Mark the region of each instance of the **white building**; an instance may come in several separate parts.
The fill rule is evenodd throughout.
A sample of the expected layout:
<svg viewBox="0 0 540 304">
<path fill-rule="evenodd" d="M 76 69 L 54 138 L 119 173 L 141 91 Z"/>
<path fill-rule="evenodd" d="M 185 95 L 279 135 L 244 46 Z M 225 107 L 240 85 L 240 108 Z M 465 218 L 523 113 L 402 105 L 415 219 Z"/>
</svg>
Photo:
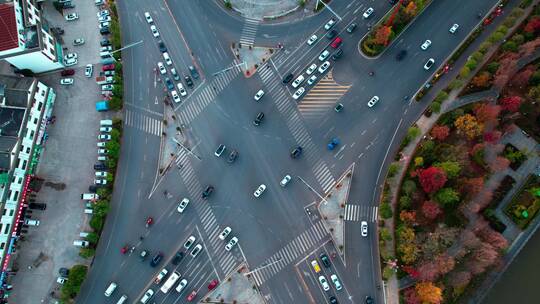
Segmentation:
<svg viewBox="0 0 540 304">
<path fill-rule="evenodd" d="M 27 196 L 29 183 L 32 178 L 44 143 L 46 127 L 51 117 L 56 94 L 53 90 L 34 78 L 24 77 L 4 76 L 0 75 L 0 211 L 0 258 L 2 266 L 0 280 L 1 287 L 11 268 L 10 258 L 15 248 L 15 243 L 20 235 L 23 219 L 23 213 L 27 206 Z"/>
<path fill-rule="evenodd" d="M 47 21 L 42 18 L 41 11 L 37 8 L 35 0 L 0 0 L 0 59 L 4 59 L 14 66 L 21 70 L 28 69 L 35 73 L 40 73 L 59 69 L 63 67 L 63 61 L 62 46 L 54 37 Z"/>
</svg>

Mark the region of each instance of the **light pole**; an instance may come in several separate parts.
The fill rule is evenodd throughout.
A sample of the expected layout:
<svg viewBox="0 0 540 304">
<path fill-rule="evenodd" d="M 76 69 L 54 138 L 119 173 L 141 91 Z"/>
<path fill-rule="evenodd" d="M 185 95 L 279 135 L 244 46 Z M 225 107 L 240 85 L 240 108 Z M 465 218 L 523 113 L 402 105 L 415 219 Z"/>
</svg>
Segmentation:
<svg viewBox="0 0 540 304">
<path fill-rule="evenodd" d="M 318 8 L 319 3 L 321 3 L 334 15 L 341 21 L 342 19 L 336 12 L 332 10 L 330 6 L 325 3 L 325 2 L 321 0 L 317 0 L 316 8 L 317 6 Z"/>
<path fill-rule="evenodd" d="M 320 195 L 317 191 L 306 182 L 302 177 L 298 176 L 296 177 L 300 180 L 313 192 L 323 201 L 324 201 L 326 205 L 327 202 L 324 197 Z"/>
<path fill-rule="evenodd" d="M 181 143 L 177 140 L 175 139 L 177 138 L 172 137 L 172 140 L 185 150 L 190 154 L 192 155 L 200 161 L 201 159 L 198 155 L 194 154 L 191 150 L 186 147 Z"/>
<path fill-rule="evenodd" d="M 212 74 L 214 76 L 216 76 L 223 73 L 227 72 L 227 71 L 239 66 L 243 65 L 247 67 L 247 63 L 244 61 L 240 63 L 225 69 L 219 71 Z"/>
<path fill-rule="evenodd" d="M 111 55 L 113 54 L 120 51 L 124 50 L 137 45 L 143 43 L 143 40 L 141 40 L 127 45 L 119 49 L 112 52 L 109 52 L 109 56 L 116 62 L 118 61 Z"/>
</svg>

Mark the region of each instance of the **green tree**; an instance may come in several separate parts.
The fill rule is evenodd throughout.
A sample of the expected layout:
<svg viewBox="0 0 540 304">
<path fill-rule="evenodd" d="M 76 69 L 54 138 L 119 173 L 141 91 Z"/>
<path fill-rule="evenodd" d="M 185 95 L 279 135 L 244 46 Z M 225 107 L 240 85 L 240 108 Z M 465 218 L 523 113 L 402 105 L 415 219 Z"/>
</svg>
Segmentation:
<svg viewBox="0 0 540 304">
<path fill-rule="evenodd" d="M 99 240 L 99 236 L 98 234 L 94 232 L 90 232 L 86 237 L 85 239 L 93 245 L 97 245 L 97 244 Z"/>
<path fill-rule="evenodd" d="M 119 98 L 122 98 L 123 94 L 123 85 L 121 84 L 115 84 L 112 91 L 114 97 L 115 96 Z"/>
<path fill-rule="evenodd" d="M 103 227 L 104 221 L 104 217 L 100 215 L 94 214 L 91 219 L 89 223 L 90 227 L 95 231 L 97 232 L 101 232 L 101 230 Z"/>
<path fill-rule="evenodd" d="M 402 195 L 399 200 L 399 205 L 400 209 L 405 210 L 411 209 L 410 208 L 412 203 L 412 199 L 410 197 L 406 195 Z"/>
<path fill-rule="evenodd" d="M 88 259 L 92 258 L 95 254 L 95 249 L 93 248 L 81 248 L 79 252 L 79 256 L 84 257 L 82 258 Z"/>
<path fill-rule="evenodd" d="M 109 205 L 108 201 L 102 200 L 98 200 L 94 205 L 94 206 L 93 210 L 95 214 L 100 216 L 105 217 L 109 210 Z"/>
<path fill-rule="evenodd" d="M 109 152 L 108 151 L 108 156 L 113 158 L 118 159 L 119 157 L 120 150 L 120 146 L 119 142 L 115 140 L 111 140 L 106 143 L 106 148 Z"/>
<path fill-rule="evenodd" d="M 414 126 L 413 126 L 408 129 L 406 138 L 406 142 L 409 142 L 413 140 L 418 137 L 421 133 L 421 131 L 418 127 Z"/>
<path fill-rule="evenodd" d="M 484 54 L 478 51 L 477 51 L 475 52 L 470 56 L 474 59 L 474 60 L 478 62 L 482 60 L 484 56 Z"/>
<path fill-rule="evenodd" d="M 448 206 L 455 205 L 460 200 L 459 195 L 454 189 L 450 188 L 443 188 L 436 192 L 434 198 L 439 204 L 440 204 L 445 207 L 450 207 Z"/>
<path fill-rule="evenodd" d="M 96 193 L 99 195 L 100 199 L 106 200 L 110 200 L 110 195 L 112 194 L 110 189 L 106 187 L 102 187 L 97 189 Z"/>
<path fill-rule="evenodd" d="M 463 82 L 460 80 L 456 78 L 457 79 L 455 79 L 449 84 L 448 88 L 451 90 L 458 88 L 461 86 L 462 86 Z"/>
<path fill-rule="evenodd" d="M 502 50 L 508 52 L 514 52 L 514 53 L 518 51 L 518 45 L 513 41 L 506 41 L 502 46 Z"/>
<path fill-rule="evenodd" d="M 61 291 L 61 299 L 65 302 L 69 301 L 70 299 L 74 299 L 79 292 L 81 285 L 85 278 L 88 270 L 87 266 L 83 265 L 76 265 L 71 268 L 68 276 L 68 280 L 63 284 Z"/>
<path fill-rule="evenodd" d="M 525 37 L 521 34 L 514 34 L 511 39 L 511 41 L 517 44 L 518 45 L 520 45 L 524 43 L 525 41 Z"/>
<path fill-rule="evenodd" d="M 465 79 L 463 78 L 467 78 L 470 74 L 471 71 L 470 70 L 467 66 L 466 66 L 462 67 L 462 68 L 459 73 L 460 78 Z"/>
<path fill-rule="evenodd" d="M 430 111 L 432 111 L 434 113 L 439 113 L 441 109 L 441 103 L 437 102 L 432 102 L 429 107 Z"/>
<path fill-rule="evenodd" d="M 498 62 L 495 61 L 488 63 L 487 68 L 488 72 L 492 74 L 492 75 L 496 73 L 500 65 Z"/>
<path fill-rule="evenodd" d="M 379 229 L 380 239 L 384 241 L 390 241 L 392 238 L 391 234 L 387 228 L 383 227 Z"/>
<path fill-rule="evenodd" d="M 109 101 L 109 108 L 116 111 L 122 109 L 123 105 L 123 99 L 117 96 L 112 96 L 112 97 Z"/>
<path fill-rule="evenodd" d="M 380 209 L 379 207 L 380 214 L 383 219 L 388 219 L 392 217 L 393 215 L 393 213 L 390 204 L 386 202 L 384 202 L 380 204 Z"/>
<path fill-rule="evenodd" d="M 415 181 L 410 179 L 408 179 L 403 182 L 402 189 L 403 193 L 410 196 L 411 195 L 417 190 L 417 186 Z"/>
<path fill-rule="evenodd" d="M 440 91 L 437 95 L 435 99 L 434 98 L 434 102 L 441 103 L 443 103 L 448 97 L 448 93 L 445 91 Z"/>
<path fill-rule="evenodd" d="M 115 128 L 113 128 L 113 130 L 111 132 L 111 137 L 112 141 L 116 141 L 119 142 L 120 140 L 120 135 L 121 135 L 119 131 Z"/>
<path fill-rule="evenodd" d="M 472 58 L 469 58 L 466 63 L 465 66 L 469 68 L 470 71 L 472 71 L 476 68 L 478 64 L 477 61 Z"/>
<path fill-rule="evenodd" d="M 393 177 L 396 174 L 400 167 L 399 162 L 392 162 L 389 167 L 388 171 L 388 175 L 389 177 Z"/>
<path fill-rule="evenodd" d="M 451 179 L 455 178 L 459 176 L 461 171 L 461 167 L 459 163 L 458 162 L 450 161 L 444 161 L 446 162 L 435 163 L 434 166 L 440 168 L 444 170 L 448 178 Z"/>
</svg>

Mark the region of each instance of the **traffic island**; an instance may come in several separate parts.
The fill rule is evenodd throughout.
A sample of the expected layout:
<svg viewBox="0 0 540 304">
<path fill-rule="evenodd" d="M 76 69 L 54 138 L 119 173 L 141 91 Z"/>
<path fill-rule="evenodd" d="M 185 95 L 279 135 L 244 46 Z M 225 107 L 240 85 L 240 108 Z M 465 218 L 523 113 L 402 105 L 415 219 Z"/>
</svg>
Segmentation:
<svg viewBox="0 0 540 304">
<path fill-rule="evenodd" d="M 243 264 L 235 271 L 234 271 L 227 277 L 212 291 L 203 297 L 202 303 L 221 303 L 250 304 L 267 304 L 256 285 L 252 279 L 249 270 L 245 264 Z"/>
<path fill-rule="evenodd" d="M 355 163 L 353 163 L 338 180 L 334 187 L 332 189 L 318 204 L 317 208 L 323 219 L 325 226 L 330 233 L 334 244 L 339 253 L 343 258 L 344 254 L 344 221 L 343 221 L 345 209 L 345 205 L 348 199 Z"/>
<path fill-rule="evenodd" d="M 235 58 L 239 60 L 241 64 L 240 66 L 242 70 L 245 77 L 249 78 L 255 74 L 258 68 L 264 64 L 275 52 L 275 48 L 265 47 L 260 47 L 238 43 L 234 43 L 231 45 L 231 49 Z"/>
</svg>

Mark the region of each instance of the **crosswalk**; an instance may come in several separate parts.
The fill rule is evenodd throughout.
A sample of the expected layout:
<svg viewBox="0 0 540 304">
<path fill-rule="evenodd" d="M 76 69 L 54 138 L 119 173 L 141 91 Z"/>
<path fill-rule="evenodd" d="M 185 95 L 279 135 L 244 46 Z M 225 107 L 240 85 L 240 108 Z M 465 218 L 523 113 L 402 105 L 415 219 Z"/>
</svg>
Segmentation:
<svg viewBox="0 0 540 304">
<path fill-rule="evenodd" d="M 355 221 L 366 220 L 370 222 L 377 222 L 378 206 L 368 206 L 362 205 L 346 204 L 345 207 L 344 221 Z"/>
<path fill-rule="evenodd" d="M 160 119 L 153 118 L 143 114 L 143 113 L 131 111 L 132 110 L 126 110 L 125 113 L 124 125 L 138 129 L 150 134 L 152 134 L 157 136 L 161 136 L 163 131 L 163 121 Z"/>
<path fill-rule="evenodd" d="M 333 78 L 332 70 L 330 71 L 312 88 L 309 91 L 302 99 L 298 107 L 300 112 L 305 119 L 320 119 L 330 108 L 334 107 L 335 103 L 348 91 L 351 86 L 344 86 L 337 84 Z"/>
<path fill-rule="evenodd" d="M 235 61 L 230 67 L 230 69 L 216 76 L 207 84 L 194 91 L 182 104 L 175 108 L 182 124 L 190 124 L 215 98 L 227 85 L 241 73 L 240 68 Z"/>
<path fill-rule="evenodd" d="M 311 250 L 328 239 L 329 237 L 322 221 L 318 221 L 314 225 L 291 241 L 284 247 L 274 254 L 258 267 L 252 274 L 254 280 L 257 285 L 260 286 L 267 280 L 282 270 L 286 266 L 291 264 L 300 258 L 304 257 Z"/>
<path fill-rule="evenodd" d="M 242 258 L 236 258 L 233 254 L 236 250 L 228 251 L 224 249 L 225 243 L 221 240 L 219 240 L 218 236 L 222 229 L 217 222 L 214 214 L 209 204 L 202 199 L 201 195 L 203 188 L 198 179 L 192 166 L 188 159 L 188 153 L 183 149 L 176 153 L 176 165 L 181 164 L 183 168 L 179 171 L 190 197 L 192 203 L 199 217 L 200 225 L 206 235 L 205 242 L 208 250 L 211 254 L 213 260 L 218 262 L 219 267 L 222 271 L 223 277 L 232 272 L 242 262 Z"/>
<path fill-rule="evenodd" d="M 256 35 L 258 29 L 259 21 L 255 19 L 246 18 L 243 27 L 240 39 L 240 43 L 245 46 L 253 46 Z"/>
<path fill-rule="evenodd" d="M 270 68 L 265 68 L 269 65 L 267 64 L 259 69 L 259 75 L 262 81 L 265 85 L 265 90 L 271 96 L 275 103 L 279 112 L 285 119 L 287 126 L 299 146 L 303 147 L 303 154 L 311 165 L 314 175 L 324 191 L 328 192 L 335 183 L 335 181 L 326 163 L 321 160 L 316 153 L 317 149 L 305 126 L 301 116 L 296 108 L 296 104 L 284 88 L 277 74 Z"/>
</svg>

